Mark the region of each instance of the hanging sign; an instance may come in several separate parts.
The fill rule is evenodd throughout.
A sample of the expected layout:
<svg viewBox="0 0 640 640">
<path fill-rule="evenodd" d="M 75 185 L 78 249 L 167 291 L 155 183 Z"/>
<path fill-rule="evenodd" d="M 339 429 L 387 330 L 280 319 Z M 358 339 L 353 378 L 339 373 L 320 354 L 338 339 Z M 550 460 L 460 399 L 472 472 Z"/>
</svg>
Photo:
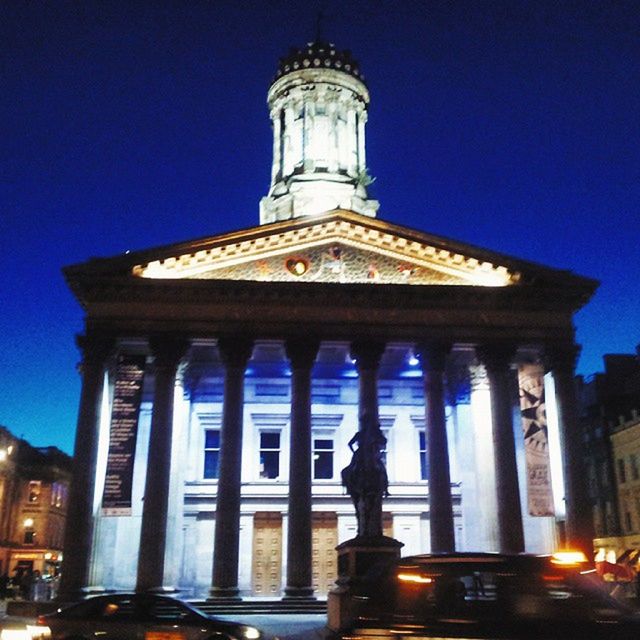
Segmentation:
<svg viewBox="0 0 640 640">
<path fill-rule="evenodd" d="M 116 516 L 131 515 L 133 470 L 145 364 L 145 356 L 124 355 L 119 357 L 116 372 L 109 435 L 109 446 L 104 490 L 102 504 L 102 514 L 106 516 Z"/>
<path fill-rule="evenodd" d="M 548 446 L 548 438 L 545 402 L 544 379 L 544 369 L 539 365 L 523 365 L 519 371 L 519 388 L 521 417 L 525 449 L 527 483 L 528 511 L 533 516 L 555 516 L 551 478 L 551 469 Z"/>
</svg>

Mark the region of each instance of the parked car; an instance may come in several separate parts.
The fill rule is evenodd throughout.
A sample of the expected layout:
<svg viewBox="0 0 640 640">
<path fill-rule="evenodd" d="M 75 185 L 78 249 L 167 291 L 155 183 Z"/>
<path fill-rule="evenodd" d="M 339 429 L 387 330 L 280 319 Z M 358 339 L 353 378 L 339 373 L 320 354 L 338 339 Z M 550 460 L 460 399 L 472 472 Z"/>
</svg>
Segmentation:
<svg viewBox="0 0 640 640">
<path fill-rule="evenodd" d="M 356 589 L 353 599 L 353 624 L 344 637 L 365 637 L 369 640 L 402 636 L 450 638 L 570 639 L 589 640 L 593 638 L 640 638 L 640 618 L 638 613 L 626 603 L 612 598 L 604 588 L 594 569 L 583 563 L 584 557 L 564 555 L 546 556 L 475 553 L 456 553 L 412 556 L 374 568 Z"/>
<path fill-rule="evenodd" d="M 264 634 L 254 627 L 235 622 L 225 621 L 209 616 L 195 607 L 185 602 L 168 596 L 124 593 L 97 596 L 38 618 L 38 626 L 50 628 L 52 640 L 91 640 L 95 638 L 102 640 L 263 640 Z"/>
</svg>

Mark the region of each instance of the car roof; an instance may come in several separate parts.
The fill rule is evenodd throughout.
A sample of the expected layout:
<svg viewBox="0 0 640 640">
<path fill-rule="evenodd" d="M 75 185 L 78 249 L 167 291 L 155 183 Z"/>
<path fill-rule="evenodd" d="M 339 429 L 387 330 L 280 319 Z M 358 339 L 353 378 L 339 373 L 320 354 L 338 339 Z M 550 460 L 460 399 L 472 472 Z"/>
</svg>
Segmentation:
<svg viewBox="0 0 640 640">
<path fill-rule="evenodd" d="M 536 568 L 548 568 L 551 561 L 552 556 L 548 555 L 524 554 L 509 554 L 486 552 L 456 552 L 454 553 L 446 553 L 424 554 L 409 556 L 397 560 L 394 564 L 401 567 L 411 565 L 447 565 L 451 566 L 472 564 L 479 565 L 494 566 L 499 565 L 516 569 L 521 568 L 530 570 Z"/>
</svg>

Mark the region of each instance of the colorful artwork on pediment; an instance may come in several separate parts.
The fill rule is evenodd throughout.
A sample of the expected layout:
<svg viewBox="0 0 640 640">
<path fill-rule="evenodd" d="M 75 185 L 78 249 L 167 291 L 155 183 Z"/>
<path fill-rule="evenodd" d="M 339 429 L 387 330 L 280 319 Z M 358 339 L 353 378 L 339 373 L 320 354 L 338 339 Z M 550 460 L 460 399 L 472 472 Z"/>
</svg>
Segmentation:
<svg viewBox="0 0 640 640">
<path fill-rule="evenodd" d="M 361 249 L 335 243 L 330 245 L 312 247 L 283 255 L 269 256 L 242 264 L 213 269 L 191 276 L 200 279 L 223 279 L 269 281 L 302 281 L 309 282 L 423 284 L 468 284 L 459 276 L 445 273 L 407 260 L 403 260 Z"/>
</svg>

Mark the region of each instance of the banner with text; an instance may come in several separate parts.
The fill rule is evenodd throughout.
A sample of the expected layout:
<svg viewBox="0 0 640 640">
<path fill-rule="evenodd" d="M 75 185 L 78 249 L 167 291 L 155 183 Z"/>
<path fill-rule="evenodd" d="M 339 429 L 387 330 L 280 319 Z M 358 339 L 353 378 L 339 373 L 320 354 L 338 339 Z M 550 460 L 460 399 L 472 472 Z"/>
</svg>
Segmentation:
<svg viewBox="0 0 640 640">
<path fill-rule="evenodd" d="M 548 439 L 544 384 L 544 368 L 540 365 L 523 365 L 519 371 L 519 388 L 521 417 L 524 440 L 527 480 L 528 510 L 532 516 L 554 516 L 554 509 L 550 460 L 548 446 Z"/>
<path fill-rule="evenodd" d="M 109 446 L 104 490 L 102 504 L 102 514 L 106 516 L 120 516 L 131 515 L 133 470 L 145 364 L 146 357 L 128 355 L 119 357 L 116 370 L 109 436 Z"/>
</svg>

